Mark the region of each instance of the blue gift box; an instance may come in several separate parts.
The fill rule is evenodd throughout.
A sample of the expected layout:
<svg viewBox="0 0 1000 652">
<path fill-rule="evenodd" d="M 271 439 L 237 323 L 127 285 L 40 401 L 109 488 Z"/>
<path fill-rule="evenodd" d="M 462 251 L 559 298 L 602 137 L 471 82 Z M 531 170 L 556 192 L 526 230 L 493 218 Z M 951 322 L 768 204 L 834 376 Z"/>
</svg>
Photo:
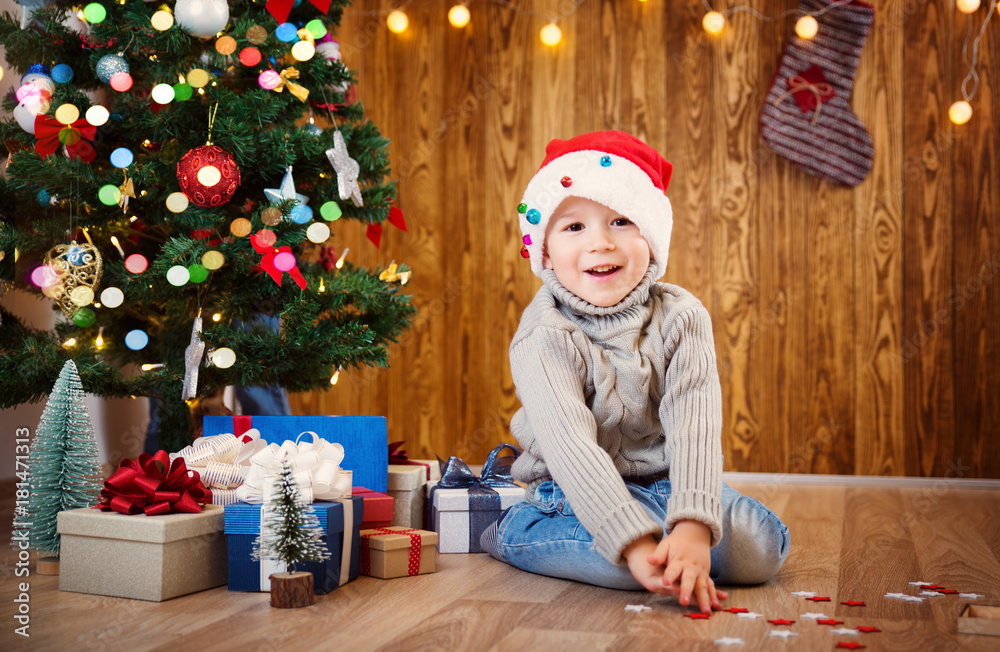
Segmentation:
<svg viewBox="0 0 1000 652">
<path fill-rule="evenodd" d="M 262 438 L 268 443 L 280 444 L 286 441 L 294 441 L 301 433 L 310 431 L 329 442 L 342 444 L 346 455 L 339 466 L 353 472 L 353 484 L 383 493 L 388 492 L 388 443 L 386 418 L 378 416 L 304 416 L 203 416 L 203 436 L 231 433 L 238 434 L 250 428 L 259 430 Z M 239 433 L 235 433 L 234 418 L 241 427 Z"/>
<path fill-rule="evenodd" d="M 311 504 L 325 534 L 321 539 L 327 546 L 331 557 L 327 561 L 298 564 L 296 569 L 313 573 L 315 593 L 324 594 L 357 577 L 359 572 L 360 525 L 363 518 L 364 502 L 359 496 L 331 502 L 319 502 Z M 268 574 L 284 569 L 275 567 L 275 562 L 263 562 L 252 558 L 253 544 L 260 532 L 261 505 L 237 503 L 225 506 L 225 531 L 228 547 L 228 586 L 230 591 L 268 591 L 269 587 Z M 345 521 L 349 522 L 348 532 L 345 533 Z"/>
</svg>

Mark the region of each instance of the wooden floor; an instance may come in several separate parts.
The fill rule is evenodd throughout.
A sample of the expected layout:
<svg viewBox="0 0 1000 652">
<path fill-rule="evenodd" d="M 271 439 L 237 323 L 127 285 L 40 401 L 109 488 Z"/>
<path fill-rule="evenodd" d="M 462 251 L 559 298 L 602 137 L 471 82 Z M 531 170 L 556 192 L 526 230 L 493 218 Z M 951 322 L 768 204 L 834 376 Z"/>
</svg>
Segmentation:
<svg viewBox="0 0 1000 652">
<path fill-rule="evenodd" d="M 707 620 L 691 620 L 674 600 L 650 594 L 615 591 L 527 574 L 481 555 L 440 555 L 437 574 L 387 581 L 364 577 L 318 599 L 316 606 L 297 610 L 272 610 L 266 594 L 230 593 L 224 587 L 159 603 L 59 592 L 56 577 L 14 578 L 13 555 L 4 546 L 0 595 L 0 650 L 331 650 L 346 644 L 346 650 L 629 650 L 834 650 L 838 642 L 857 642 L 872 650 L 999 650 L 1000 638 L 956 633 L 956 619 L 965 600 L 956 596 L 934 597 L 917 604 L 883 597 L 886 592 L 920 593 L 907 583 L 920 580 L 984 596 L 975 603 L 1000 606 L 1000 491 L 936 486 L 896 488 L 743 483 L 736 487 L 767 502 L 792 529 L 792 550 L 780 575 L 766 585 L 732 589 L 726 606 L 746 608 L 772 619 L 795 620 L 794 626 L 782 627 L 720 611 Z M 13 634 L 17 582 L 30 582 L 30 640 Z M 875 626 L 882 632 L 838 635 L 801 614 L 818 611 L 845 623 L 837 627 Z M 3 523 L 11 523 L 12 491 L 7 484 L 0 512 Z M 791 595 L 792 591 L 812 591 L 831 600 L 816 603 Z M 729 648 L 714 643 L 722 637 L 741 638 L 745 645 Z M 769 636 L 777 628 L 798 634 L 786 640 Z M 624 610 L 630 603 L 650 606 L 640 613 Z M 865 601 L 866 606 L 841 606 L 845 600 Z"/>
</svg>

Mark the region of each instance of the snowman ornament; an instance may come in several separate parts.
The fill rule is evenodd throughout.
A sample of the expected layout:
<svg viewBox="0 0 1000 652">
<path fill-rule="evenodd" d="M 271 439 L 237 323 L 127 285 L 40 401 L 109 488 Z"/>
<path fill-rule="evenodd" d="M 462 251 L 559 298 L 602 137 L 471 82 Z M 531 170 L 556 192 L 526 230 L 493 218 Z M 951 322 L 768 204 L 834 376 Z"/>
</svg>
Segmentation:
<svg viewBox="0 0 1000 652">
<path fill-rule="evenodd" d="M 49 112 L 51 98 L 55 88 L 55 83 L 49 75 L 47 67 L 35 63 L 21 79 L 21 84 L 15 93 L 19 104 L 13 109 L 13 114 L 20 127 L 28 133 L 35 135 L 35 118 L 39 113 L 44 114 Z"/>
</svg>

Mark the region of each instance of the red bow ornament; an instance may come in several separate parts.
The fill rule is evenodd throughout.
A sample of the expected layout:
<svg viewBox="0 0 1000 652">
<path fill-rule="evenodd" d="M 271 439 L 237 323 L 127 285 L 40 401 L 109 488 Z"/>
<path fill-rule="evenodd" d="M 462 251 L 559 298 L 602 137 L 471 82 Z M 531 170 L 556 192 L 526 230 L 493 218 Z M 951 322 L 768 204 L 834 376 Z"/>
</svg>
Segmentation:
<svg viewBox="0 0 1000 652">
<path fill-rule="evenodd" d="M 396 441 L 388 444 L 388 464 L 393 465 L 407 465 L 422 466 L 426 468 L 426 475 L 427 481 L 431 481 L 431 469 L 430 464 L 416 461 L 409 459 L 405 450 L 401 450 L 406 441 Z"/>
<path fill-rule="evenodd" d="M 105 483 L 100 496 L 100 502 L 95 508 L 132 515 L 142 512 L 149 516 L 173 513 L 200 513 L 202 504 L 207 503 L 207 490 L 201 482 L 199 473 L 188 470 L 183 459 L 178 457 L 171 463 L 168 452 L 160 450 L 153 456 L 143 452 L 136 460 L 126 459 Z"/>
<path fill-rule="evenodd" d="M 404 232 L 408 232 L 403 213 L 398 207 L 390 206 L 388 217 L 388 222 Z M 382 232 L 382 228 L 380 223 L 376 224 L 368 224 L 366 231 L 366 237 L 378 248 L 380 248 L 380 244 Z"/>
<path fill-rule="evenodd" d="M 289 14 L 296 0 L 268 0 L 265 6 L 266 10 L 280 23 L 285 23 Z M 332 0 L 309 0 L 314 6 L 324 14 L 328 12 Z"/>
<path fill-rule="evenodd" d="M 282 271 L 276 268 L 274 264 L 274 259 L 277 254 L 286 252 L 291 254 L 291 247 L 286 245 L 276 249 L 273 245 L 268 245 L 255 234 L 251 234 L 250 239 L 252 246 L 257 253 L 262 254 L 262 258 L 259 267 L 264 270 L 280 287 L 282 280 Z M 305 280 L 297 266 L 293 265 L 288 272 L 300 289 L 305 289 L 307 284 Z"/>
<path fill-rule="evenodd" d="M 89 163 L 96 159 L 96 152 L 91 143 L 96 135 L 97 128 L 88 123 L 86 119 L 80 119 L 68 125 L 64 125 L 50 115 L 38 114 L 35 119 L 35 134 L 37 138 L 35 145 L 35 151 L 44 158 L 56 152 L 61 145 L 65 145 L 66 151 L 71 159 L 81 159 Z"/>
</svg>

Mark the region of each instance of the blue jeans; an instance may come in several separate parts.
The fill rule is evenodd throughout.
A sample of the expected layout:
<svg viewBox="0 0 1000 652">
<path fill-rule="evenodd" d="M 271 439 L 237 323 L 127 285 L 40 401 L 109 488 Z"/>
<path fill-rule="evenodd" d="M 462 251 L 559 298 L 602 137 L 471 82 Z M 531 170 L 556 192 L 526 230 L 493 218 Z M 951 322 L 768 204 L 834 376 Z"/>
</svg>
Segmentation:
<svg viewBox="0 0 1000 652">
<path fill-rule="evenodd" d="M 498 527 L 498 549 L 509 564 L 532 573 L 578 581 L 614 589 L 639 590 L 643 588 L 632 576 L 626 564 L 613 564 L 597 552 L 591 536 L 579 521 L 561 489 L 551 480 L 538 486 L 531 501 L 517 504 L 504 515 Z M 723 537 L 711 551 L 711 577 L 718 585 L 755 584 L 767 581 L 777 573 L 789 552 L 790 538 L 788 528 L 776 515 L 755 499 L 744 496 L 724 483 L 722 493 Z M 656 522 L 664 523 L 670 490 L 669 479 L 643 485 L 625 482 L 632 496 Z"/>
</svg>

